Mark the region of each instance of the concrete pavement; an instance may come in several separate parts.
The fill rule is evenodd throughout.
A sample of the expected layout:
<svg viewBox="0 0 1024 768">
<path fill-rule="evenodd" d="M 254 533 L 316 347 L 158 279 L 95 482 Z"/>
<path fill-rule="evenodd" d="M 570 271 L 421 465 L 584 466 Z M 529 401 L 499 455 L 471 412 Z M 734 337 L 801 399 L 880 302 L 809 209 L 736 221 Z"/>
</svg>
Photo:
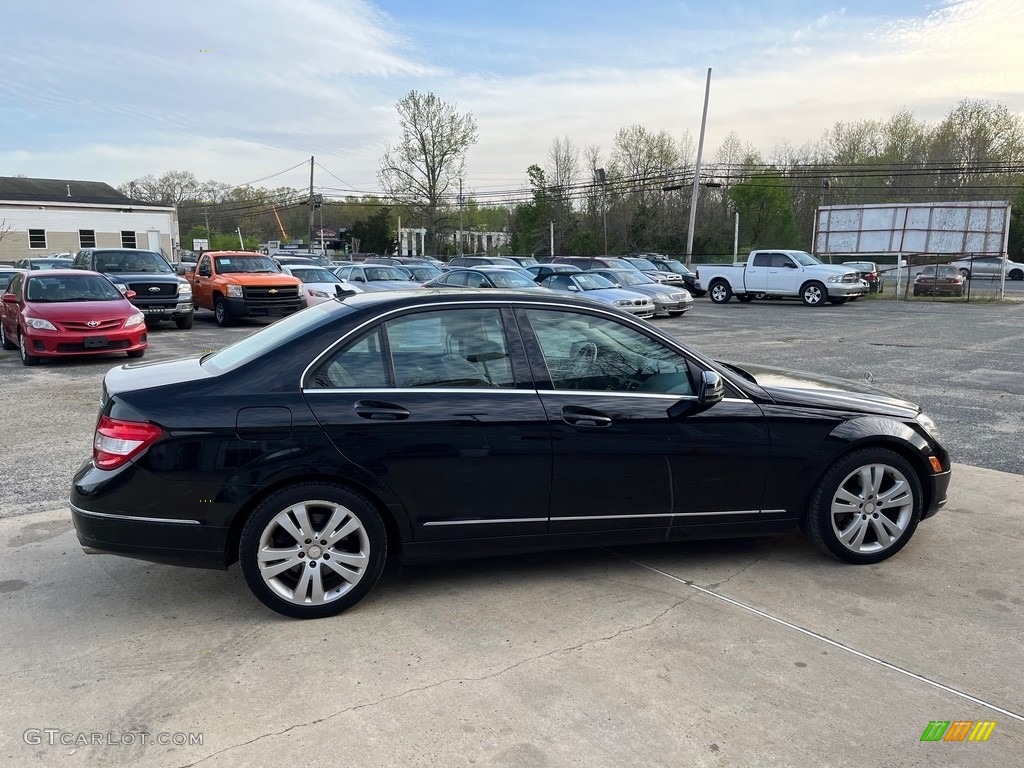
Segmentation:
<svg viewBox="0 0 1024 768">
<path fill-rule="evenodd" d="M 948 508 L 920 526 L 912 543 L 893 559 L 875 566 L 851 567 L 824 557 L 800 537 L 677 544 L 499 558 L 389 571 L 370 597 L 346 615 L 314 622 L 288 621 L 268 611 L 249 595 L 239 574 L 180 569 L 81 553 L 64 508 L 0 520 L 0 626 L 5 652 L 0 663 L 0 764 L 7 766 L 277 766 L 281 765 L 442 766 L 1019 766 L 1024 752 L 1024 600 L 1019 588 L 1024 581 L 1024 476 L 956 465 Z M 998 723 L 986 743 L 920 742 L 925 727 L 933 720 L 989 720 Z M 163 733 L 172 744 L 152 744 Z"/>
</svg>

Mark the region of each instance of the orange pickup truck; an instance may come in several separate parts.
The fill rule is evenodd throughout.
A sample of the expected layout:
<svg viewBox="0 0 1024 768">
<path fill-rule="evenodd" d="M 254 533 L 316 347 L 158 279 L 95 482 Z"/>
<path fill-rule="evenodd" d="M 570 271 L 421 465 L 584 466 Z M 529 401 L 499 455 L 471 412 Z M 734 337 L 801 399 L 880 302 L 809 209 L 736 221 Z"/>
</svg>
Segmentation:
<svg viewBox="0 0 1024 768">
<path fill-rule="evenodd" d="M 200 256 L 193 271 L 186 271 L 185 276 L 192 286 L 195 307 L 213 310 L 219 327 L 229 326 L 237 317 L 274 317 L 287 315 L 305 307 L 300 279 L 284 274 L 269 256 L 253 252 L 233 251 L 207 251 Z"/>
</svg>

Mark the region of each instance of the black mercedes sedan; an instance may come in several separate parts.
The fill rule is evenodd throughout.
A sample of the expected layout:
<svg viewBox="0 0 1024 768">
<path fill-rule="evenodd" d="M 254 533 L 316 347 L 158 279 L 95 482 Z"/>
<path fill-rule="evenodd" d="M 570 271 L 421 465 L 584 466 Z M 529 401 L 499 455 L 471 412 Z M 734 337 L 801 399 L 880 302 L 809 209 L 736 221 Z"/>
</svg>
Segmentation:
<svg viewBox="0 0 1024 768">
<path fill-rule="evenodd" d="M 299 618 L 327 617 L 351 607 L 369 592 L 390 555 L 407 562 L 563 548 L 781 533 L 800 527 L 817 547 L 850 564 L 877 563 L 904 548 L 920 522 L 945 504 L 951 460 L 920 407 L 861 384 L 775 369 L 716 362 L 650 324 L 609 307 L 566 295 L 492 290 L 419 290 L 342 296 L 289 316 L 236 343 L 204 356 L 113 368 L 104 379 L 92 457 L 75 473 L 70 496 L 72 515 L 83 549 L 181 565 L 226 568 L 236 560 L 252 593 L 276 612 Z"/>
</svg>

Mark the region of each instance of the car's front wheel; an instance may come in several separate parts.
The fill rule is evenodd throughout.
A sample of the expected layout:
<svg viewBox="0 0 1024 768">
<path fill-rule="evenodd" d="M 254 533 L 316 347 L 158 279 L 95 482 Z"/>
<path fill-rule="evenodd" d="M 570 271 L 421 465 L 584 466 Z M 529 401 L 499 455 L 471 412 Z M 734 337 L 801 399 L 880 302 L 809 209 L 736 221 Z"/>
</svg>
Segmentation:
<svg viewBox="0 0 1024 768">
<path fill-rule="evenodd" d="M 31 354 L 28 350 L 28 342 L 23 332 L 19 331 L 18 338 L 19 339 L 18 346 L 21 360 L 24 366 L 33 366 L 37 365 L 41 362 L 41 358 Z"/>
<path fill-rule="evenodd" d="M 895 554 L 907 544 L 914 532 L 922 514 L 923 494 L 920 481 L 915 471 L 904 458 L 890 450 L 882 448 L 868 448 L 853 452 L 836 462 L 823 476 L 812 495 L 806 515 L 806 527 L 809 537 L 819 548 L 848 563 L 861 564 L 877 563 Z"/>
<path fill-rule="evenodd" d="M 966 268 L 960 268 L 959 271 L 962 277 L 966 280 L 970 280 L 971 276 L 971 271 Z"/>
<path fill-rule="evenodd" d="M 1019 280 L 1024 280 L 1024 271 L 1018 269 L 1014 269 L 1009 272 L 1007 276 L 1010 280 L 1021 281 Z"/>
<path fill-rule="evenodd" d="M 801 291 L 801 298 L 804 304 L 808 306 L 821 306 L 828 298 L 827 290 L 823 284 L 815 281 L 806 284 Z"/>
<path fill-rule="evenodd" d="M 232 325 L 232 318 L 228 308 L 226 300 L 223 298 L 217 298 L 214 307 L 215 318 L 218 326 L 225 327 Z"/>
<path fill-rule="evenodd" d="M 308 482 L 290 486 L 272 494 L 257 507 L 245 525 L 240 542 L 239 559 L 243 575 L 250 589 L 261 602 L 281 614 L 296 618 L 320 618 L 335 615 L 353 606 L 368 593 L 380 576 L 386 557 L 386 532 L 380 516 L 369 501 L 339 485 Z"/>
<path fill-rule="evenodd" d="M 190 329 L 193 327 L 194 317 L 192 313 L 188 314 L 188 315 L 176 318 L 174 320 L 176 327 L 180 330 Z"/>
</svg>

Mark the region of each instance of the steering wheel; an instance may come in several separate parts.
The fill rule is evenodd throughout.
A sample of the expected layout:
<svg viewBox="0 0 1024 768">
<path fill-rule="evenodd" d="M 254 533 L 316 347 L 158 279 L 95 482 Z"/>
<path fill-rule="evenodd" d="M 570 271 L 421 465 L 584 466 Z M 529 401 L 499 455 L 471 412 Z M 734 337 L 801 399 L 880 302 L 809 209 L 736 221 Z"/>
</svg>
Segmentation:
<svg viewBox="0 0 1024 768">
<path fill-rule="evenodd" d="M 592 366 L 597 360 L 598 352 L 596 344 L 592 342 L 585 342 L 580 345 L 575 354 L 572 361 L 572 367 L 569 378 L 576 380 L 583 378 L 590 370 Z"/>
</svg>

